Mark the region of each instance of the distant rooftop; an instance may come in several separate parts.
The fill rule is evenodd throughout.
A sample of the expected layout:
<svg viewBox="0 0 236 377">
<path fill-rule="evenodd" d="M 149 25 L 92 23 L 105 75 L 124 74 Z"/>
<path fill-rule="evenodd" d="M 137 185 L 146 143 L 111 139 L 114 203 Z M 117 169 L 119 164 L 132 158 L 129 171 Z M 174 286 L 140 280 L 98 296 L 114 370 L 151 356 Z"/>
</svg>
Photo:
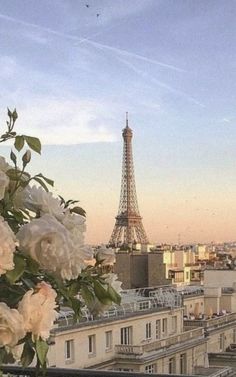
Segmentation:
<svg viewBox="0 0 236 377">
<path fill-rule="evenodd" d="M 104 311 L 103 313 L 96 317 L 91 314 L 87 308 L 82 308 L 83 316 L 75 323 L 72 310 L 68 308 L 63 308 L 61 309 L 57 323 L 58 328 L 74 325 L 86 325 L 84 324 L 99 321 L 119 319 L 123 317 L 127 317 L 139 315 L 144 312 L 161 311 L 168 309 L 178 308 L 183 306 L 183 295 L 203 294 L 203 289 L 198 286 L 190 286 L 178 288 L 167 286 L 163 286 L 161 287 L 153 287 L 125 290 L 121 292 L 121 305 L 112 305 L 109 309 Z"/>
</svg>

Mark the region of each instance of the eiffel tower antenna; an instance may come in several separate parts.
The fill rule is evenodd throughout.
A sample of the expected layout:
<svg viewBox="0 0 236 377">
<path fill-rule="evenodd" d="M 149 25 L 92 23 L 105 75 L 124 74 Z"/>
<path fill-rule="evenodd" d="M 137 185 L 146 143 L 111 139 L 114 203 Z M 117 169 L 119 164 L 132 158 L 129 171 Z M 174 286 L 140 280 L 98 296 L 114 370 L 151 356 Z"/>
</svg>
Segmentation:
<svg viewBox="0 0 236 377">
<path fill-rule="evenodd" d="M 132 247 L 135 243 L 145 244 L 149 244 L 142 222 L 142 218 L 139 213 L 138 204 L 136 193 L 132 149 L 132 139 L 133 133 L 129 125 L 128 118 L 128 114 L 126 111 L 126 126 L 123 130 L 122 134 L 124 143 L 123 144 L 123 156 L 122 173 L 121 190 L 119 207 L 114 228 L 109 243 L 109 245 L 116 247 Z"/>
</svg>

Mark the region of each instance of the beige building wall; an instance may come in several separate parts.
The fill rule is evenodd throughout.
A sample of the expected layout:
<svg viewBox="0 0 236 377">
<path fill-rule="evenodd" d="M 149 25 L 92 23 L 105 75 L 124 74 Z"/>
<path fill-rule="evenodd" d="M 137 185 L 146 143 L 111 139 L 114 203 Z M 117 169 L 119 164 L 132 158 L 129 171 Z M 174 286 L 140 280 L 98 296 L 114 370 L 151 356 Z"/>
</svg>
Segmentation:
<svg viewBox="0 0 236 377">
<path fill-rule="evenodd" d="M 186 250 L 175 250 L 174 252 L 175 256 L 174 256 L 176 267 L 181 268 L 185 267 L 188 264 L 194 264 L 195 262 L 195 254 L 192 249 L 188 249 Z"/>
<path fill-rule="evenodd" d="M 168 285 L 171 283 L 170 279 L 166 279 L 166 267 L 164 263 L 163 262 L 163 254 L 162 252 L 158 252 L 154 251 L 156 252 L 150 252 L 148 255 L 148 285 L 146 286 L 151 287 L 161 285 Z"/>
<path fill-rule="evenodd" d="M 183 311 L 182 307 L 177 309 L 160 311 L 136 315 L 129 318 L 122 318 L 118 320 L 113 317 L 111 320 L 98 321 L 76 326 L 73 328 L 66 328 L 55 331 L 53 336 L 55 344 L 50 347 L 48 357 L 50 366 L 77 368 L 86 368 L 95 365 L 109 362 L 115 355 L 115 345 L 121 344 L 121 328 L 131 328 L 130 342 L 134 345 L 140 345 L 157 340 L 157 321 L 160 321 L 160 326 L 159 339 L 163 339 L 175 334 L 180 334 L 183 330 L 183 323 L 182 319 Z M 72 341 L 72 357 L 66 361 L 66 341 Z M 112 331 L 112 345 L 110 349 L 106 349 L 106 332 Z M 89 336 L 95 336 L 94 341 L 94 352 L 89 352 Z M 151 334 L 150 338 L 146 338 L 147 324 L 150 324 Z M 165 328 L 163 328 L 163 320 L 166 320 Z"/>
<path fill-rule="evenodd" d="M 190 315 L 198 312 L 200 314 L 204 314 L 205 312 L 204 297 L 203 293 L 202 295 L 196 296 L 184 296 L 184 315 L 189 317 Z"/>
<path fill-rule="evenodd" d="M 222 328 L 217 331 L 211 332 L 210 336 L 207 343 L 207 352 L 210 353 L 215 353 L 222 352 L 226 350 L 226 348 L 230 346 L 230 344 L 235 343 L 236 337 L 236 323 L 231 325 L 231 327 L 226 329 Z"/>
<path fill-rule="evenodd" d="M 221 287 L 219 288 L 226 287 L 233 287 L 236 282 L 236 270 L 205 270 L 204 273 L 204 287 Z"/>
<path fill-rule="evenodd" d="M 209 253 L 207 245 L 197 245 L 197 259 L 202 260 L 208 260 L 209 258 Z"/>
<path fill-rule="evenodd" d="M 174 255 L 175 253 L 175 259 L 174 257 L 175 261 L 176 267 L 181 268 L 183 268 L 185 264 L 184 257 L 184 251 L 182 250 L 175 250 Z"/>
</svg>

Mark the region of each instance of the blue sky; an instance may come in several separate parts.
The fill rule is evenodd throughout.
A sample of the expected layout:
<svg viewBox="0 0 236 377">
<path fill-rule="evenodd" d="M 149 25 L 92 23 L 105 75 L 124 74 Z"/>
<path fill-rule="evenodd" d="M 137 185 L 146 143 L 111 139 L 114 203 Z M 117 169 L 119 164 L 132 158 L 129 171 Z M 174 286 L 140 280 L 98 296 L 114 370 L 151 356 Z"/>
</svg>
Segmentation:
<svg viewBox="0 0 236 377">
<path fill-rule="evenodd" d="M 178 238 L 185 242 L 209 242 L 235 239 L 236 205 L 236 55 L 236 2 L 232 0 L 112 0 L 60 1 L 0 0 L 0 121 L 4 123 L 7 106 L 17 108 L 19 114 L 18 131 L 39 136 L 44 145 L 42 158 L 34 157 L 32 171 L 40 170 L 56 180 L 56 193 L 80 199 L 88 214 L 87 242 L 105 242 L 109 239 L 118 207 L 120 186 L 122 147 L 121 131 L 125 122 L 125 111 L 129 112 L 130 125 L 134 132 L 134 152 L 138 199 L 146 230 L 152 242 L 177 242 Z"/>
</svg>

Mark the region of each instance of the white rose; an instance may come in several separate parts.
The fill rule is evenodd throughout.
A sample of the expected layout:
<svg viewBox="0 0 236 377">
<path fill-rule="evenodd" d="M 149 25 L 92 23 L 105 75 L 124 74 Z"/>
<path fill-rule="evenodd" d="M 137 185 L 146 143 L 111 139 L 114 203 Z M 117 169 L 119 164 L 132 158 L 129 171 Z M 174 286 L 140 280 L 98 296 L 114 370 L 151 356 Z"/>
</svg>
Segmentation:
<svg viewBox="0 0 236 377">
<path fill-rule="evenodd" d="M 0 303 L 0 347 L 6 346 L 10 347 L 14 347 L 18 342 L 21 339 L 25 336 L 24 323 L 24 321 L 22 315 L 15 309 L 11 309 L 4 303 Z"/>
<path fill-rule="evenodd" d="M 122 284 L 122 282 L 118 280 L 118 276 L 116 274 L 112 273 L 107 273 L 109 274 L 104 275 L 106 283 L 110 284 L 115 291 L 119 294 L 122 290 L 121 286 Z"/>
<path fill-rule="evenodd" d="M 15 249 L 15 236 L 8 224 L 1 216 L 0 218 L 0 275 L 5 274 L 7 270 L 8 271 L 13 269 L 14 267 L 13 257 Z"/>
<path fill-rule="evenodd" d="M 100 245 L 102 246 L 96 251 L 96 256 L 98 261 L 102 263 L 101 264 L 105 266 L 106 265 L 112 265 L 114 264 L 116 259 L 115 256 L 114 249 L 110 248 L 108 248 L 104 245 Z"/>
<path fill-rule="evenodd" d="M 8 187 L 10 181 L 7 175 L 6 176 L 6 171 L 12 167 L 6 162 L 6 161 L 4 157 L 0 156 L 0 199 L 1 201 L 4 197 L 6 188 Z"/>
<path fill-rule="evenodd" d="M 74 244 L 74 251 L 71 256 L 74 260 L 73 264 L 75 267 L 78 266 L 85 267 L 89 261 L 92 261 L 93 257 L 93 253 L 92 248 L 88 247 L 89 246 L 84 245 L 84 235 L 86 228 L 85 221 L 85 217 L 75 214 L 66 211 L 64 215 L 61 220 L 62 223 L 70 233 L 70 236 Z"/>
<path fill-rule="evenodd" d="M 21 204 L 29 210 L 35 212 L 40 214 L 38 215 L 50 214 L 54 216 L 59 220 L 63 214 L 63 209 L 60 204 L 60 199 L 54 198 L 52 192 L 46 192 L 42 187 L 38 187 L 34 186 L 32 187 L 28 186 L 26 189 L 21 192 L 19 192 Z"/>
<path fill-rule="evenodd" d="M 85 250 L 81 251 L 80 245 L 75 244 L 74 239 L 72 235 L 65 226 L 55 219 L 52 215 L 46 214 L 40 218 L 32 220 L 30 223 L 22 226 L 17 234 L 17 238 L 20 244 L 20 248 L 31 256 L 35 260 L 46 270 L 53 271 L 58 274 L 64 279 L 70 280 L 78 277 L 79 274 L 84 266 L 83 256 L 88 254 Z"/>
<path fill-rule="evenodd" d="M 6 161 L 4 157 L 0 156 L 0 171 L 1 171 L 5 172 L 11 168 L 11 167 Z"/>
<path fill-rule="evenodd" d="M 32 289 L 26 292 L 19 304 L 18 308 L 19 312 L 23 316 L 25 328 L 26 332 L 31 332 L 34 336 L 39 337 L 45 340 L 49 337 L 53 324 L 57 317 L 57 313 L 55 309 L 57 305 L 55 300 L 57 295 L 56 291 L 52 289 L 50 285 L 44 282 L 41 282 L 36 287 L 36 292 Z"/>
<path fill-rule="evenodd" d="M 4 197 L 6 188 L 8 187 L 9 183 L 9 178 L 4 172 L 0 170 L 0 199 L 1 201 Z"/>
<path fill-rule="evenodd" d="M 87 306 L 90 312 L 95 316 L 96 316 L 105 311 L 109 309 L 111 303 L 110 301 L 110 304 L 105 304 L 99 301 L 97 297 L 96 296 L 93 300 L 87 303 Z M 114 290 L 119 294 L 122 290 L 121 288 L 122 282 L 116 279 L 118 278 L 116 274 L 112 273 L 108 273 L 108 274 L 103 275 L 103 279 L 104 278 L 106 283 L 111 285 Z"/>
<path fill-rule="evenodd" d="M 10 181 L 8 176 L 6 175 L 6 171 L 10 168 L 11 168 L 9 164 L 8 164 L 2 156 L 0 156 L 0 199 L 1 201 L 4 197 L 6 188 L 8 187 Z"/>
</svg>

